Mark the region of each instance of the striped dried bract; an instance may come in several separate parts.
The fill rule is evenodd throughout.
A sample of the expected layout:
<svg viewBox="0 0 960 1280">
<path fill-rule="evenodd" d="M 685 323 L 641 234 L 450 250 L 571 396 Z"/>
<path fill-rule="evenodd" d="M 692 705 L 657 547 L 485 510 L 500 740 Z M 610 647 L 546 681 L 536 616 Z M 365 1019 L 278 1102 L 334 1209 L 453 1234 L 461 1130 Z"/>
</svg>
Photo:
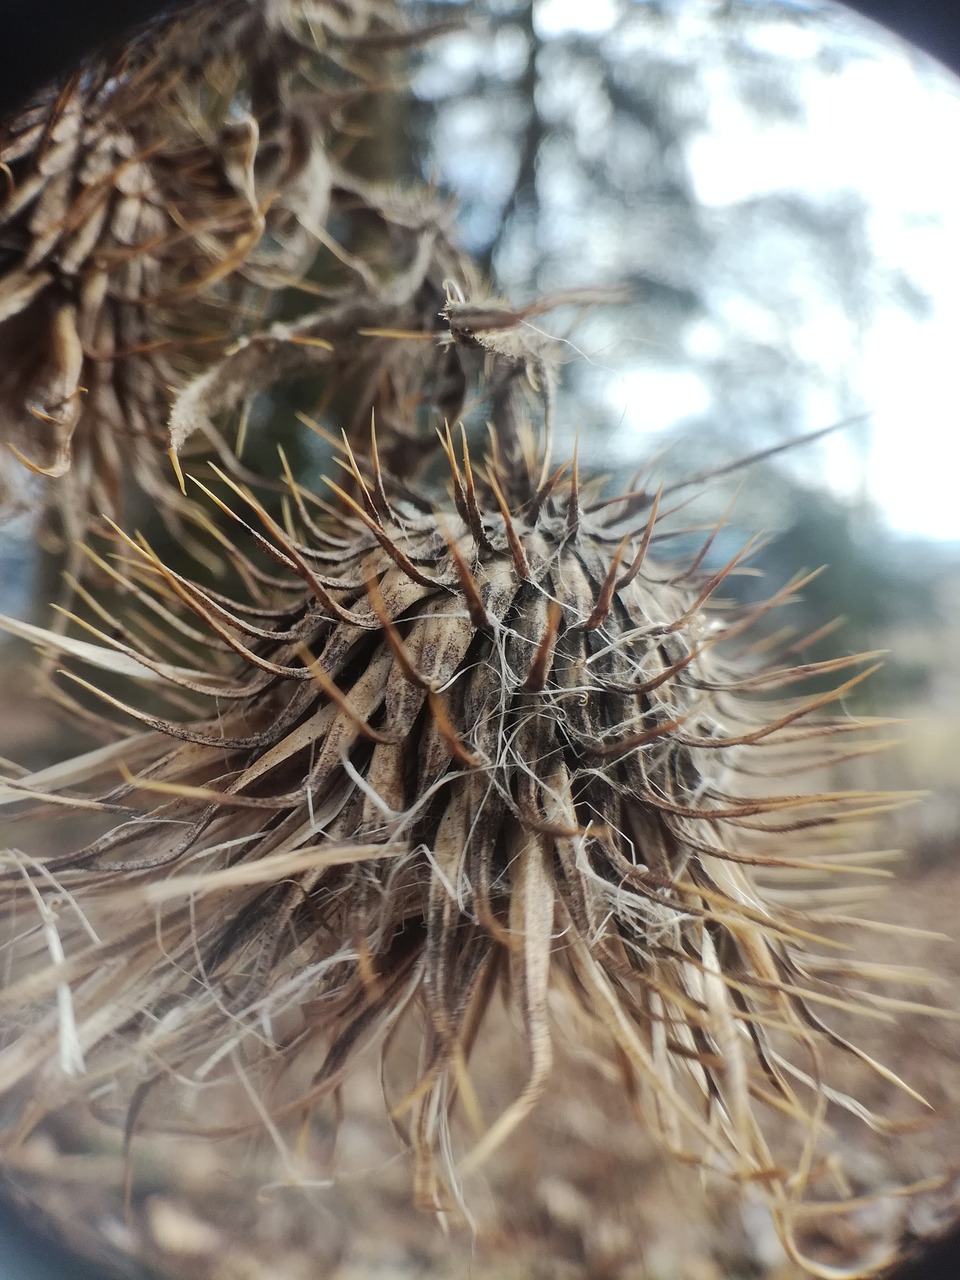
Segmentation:
<svg viewBox="0 0 960 1280">
<path fill-rule="evenodd" d="M 0 511 L 46 502 L 58 507 L 67 536 L 82 536 L 90 517 L 119 512 L 124 486 L 133 481 L 168 508 L 178 501 L 166 475 L 167 421 L 173 393 L 239 338 L 261 327 L 275 290 L 300 282 L 320 245 L 339 181 L 333 170 L 354 143 L 350 110 L 390 84 L 389 49 L 413 40 L 393 3 L 360 0 L 218 0 L 159 21 L 122 48 L 95 57 L 64 84 L 47 89 L 0 133 Z M 37 481 L 32 492 L 20 464 L 57 485 Z"/>
<path fill-rule="evenodd" d="M 828 949 L 820 935 L 833 909 L 829 878 L 865 869 L 842 845 L 859 821 L 891 801 L 863 793 L 800 793 L 796 778 L 854 750 L 843 746 L 864 724 L 832 711 L 863 674 L 861 659 L 768 668 L 749 656 L 751 633 L 800 583 L 744 610 L 716 599 L 735 561 L 715 572 L 670 562 L 670 527 L 652 490 L 612 500 L 579 481 L 575 462 L 552 471 L 503 406 L 492 408 L 501 428 L 484 460 L 446 435 L 448 498 L 435 503 L 391 482 L 372 447 L 343 453 L 344 475 L 322 498 L 291 480 L 283 521 L 225 475 L 209 495 L 235 521 L 234 594 L 190 581 L 166 567 L 142 540 L 123 540 L 123 582 L 137 608 L 123 620 L 105 613 L 85 640 L 19 630 L 113 676 L 101 699 L 136 731 L 88 755 L 4 784 L 6 805 L 32 792 L 103 825 L 83 847 L 49 856 L 8 853 L 3 888 L 11 984 L 0 997 L 0 1078 L 16 1138 L 78 1093 L 135 1129 L 157 1099 L 251 1087 L 275 1126 L 301 1118 L 337 1090 L 365 1045 L 380 1046 L 391 1114 L 412 1150 L 419 1202 L 439 1208 L 548 1092 L 557 1038 L 571 1035 L 621 1071 L 625 1100 L 669 1149 L 767 1194 L 788 1249 L 799 1204 L 820 1193 L 817 1145 L 827 1111 L 843 1107 L 869 1121 L 864 1108 L 829 1085 L 830 1054 L 865 1056 L 828 1027 L 830 1005 L 884 1006 L 870 985 L 886 971 Z M 470 1078 L 484 1064 L 484 1019 L 498 991 L 514 1011 L 530 1057 L 527 1084 L 501 1115 L 483 1117 Z M 390 1049 L 410 1035 L 419 1043 L 416 1078 L 390 1093 Z M 777 703 L 770 693 L 847 667 L 833 693 Z M 231 1127 L 214 1105 L 188 1110 L 187 1126 Z M 794 1134 L 791 1154 L 771 1150 L 769 1130 Z M 296 1090 L 284 1092 L 277 1069 L 298 1063 Z M 117 678 L 139 685 L 142 696 L 122 695 Z M 468 1141 L 456 1116 L 481 1127 Z"/>
<path fill-rule="evenodd" d="M 334 202 L 357 214 L 365 227 L 363 254 L 354 254 L 325 237 L 325 246 L 337 261 L 328 264 L 331 284 L 311 291 L 325 295 L 323 303 L 292 321 L 279 321 L 250 334 L 192 379 L 174 399 L 169 420 L 169 443 L 175 456 L 196 434 L 213 432 L 217 421 L 250 403 L 255 394 L 275 388 L 281 381 L 306 375 L 319 376 L 323 387 L 317 412 L 325 416 L 335 402 L 348 438 L 364 434 L 373 413 L 380 425 L 383 469 L 410 478 L 433 453 L 425 437 L 439 421 L 456 420 L 464 406 L 468 383 L 460 348 L 452 340 L 447 315 L 450 280 L 463 280 L 472 296 L 485 298 L 487 292 L 477 267 L 456 243 L 453 205 L 429 188 L 371 184 L 338 167 L 334 171 Z M 560 300 L 582 301 L 585 291 L 572 291 Z"/>
</svg>

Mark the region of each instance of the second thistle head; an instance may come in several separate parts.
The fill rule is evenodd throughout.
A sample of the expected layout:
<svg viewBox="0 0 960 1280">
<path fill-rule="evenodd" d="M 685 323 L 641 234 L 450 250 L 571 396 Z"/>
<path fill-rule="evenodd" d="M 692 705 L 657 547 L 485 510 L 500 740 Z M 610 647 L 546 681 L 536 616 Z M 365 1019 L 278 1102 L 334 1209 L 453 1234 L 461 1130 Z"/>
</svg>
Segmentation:
<svg viewBox="0 0 960 1280">
<path fill-rule="evenodd" d="M 0 1088 L 35 1076 L 34 1120 L 63 1087 L 65 1035 L 82 1085 L 149 1072 L 205 1084 L 280 1057 L 315 1064 L 306 1094 L 277 1108 L 277 1121 L 335 1091 L 368 1041 L 388 1049 L 399 1025 L 419 1028 L 418 1081 L 401 1109 L 420 1201 L 439 1208 L 459 1174 L 483 1161 L 542 1099 L 551 1075 L 558 1000 L 597 1052 L 612 1056 L 648 1125 L 671 1150 L 767 1191 L 789 1242 L 789 1207 L 811 1188 L 770 1150 L 768 1116 L 788 1116 L 800 1152 L 811 1142 L 825 1104 L 863 1108 L 822 1086 L 829 1048 L 864 1057 L 824 1021 L 820 1007 L 845 999 L 836 964 L 818 951 L 821 909 L 778 889 L 778 876 L 845 871 L 838 835 L 878 803 L 863 793 L 804 792 L 801 777 L 858 726 L 825 710 L 864 675 L 860 669 L 831 693 L 776 703 L 767 695 L 815 673 L 861 667 L 862 658 L 762 669 L 746 647 L 750 631 L 797 583 L 762 605 L 740 610 L 717 600 L 718 589 L 749 548 L 715 571 L 671 562 L 659 495 L 644 490 L 612 500 L 580 482 L 575 461 L 552 470 L 514 423 L 480 460 L 445 434 L 448 498 L 427 500 L 383 475 L 374 438 L 365 457 L 344 449 L 345 485 L 330 482 L 333 502 L 291 480 L 285 523 L 230 479 L 212 500 L 235 522 L 230 558 L 241 589 L 230 597 L 172 571 L 144 543 L 128 540 L 124 580 L 139 600 L 142 619 L 105 618 L 119 638 L 74 648 L 79 655 L 141 681 L 177 712 L 106 698 L 145 730 L 58 771 L 56 783 L 116 816 L 91 843 L 38 864 L 24 861 L 10 880 L 11 904 L 56 890 L 82 906 L 87 928 L 69 941 L 67 966 L 22 979 L 29 1016 L 0 1059 Z M 442 1178 L 437 1153 L 450 1151 L 449 1117 L 462 1104 L 476 1117 L 466 1063 L 482 1053 L 484 1017 L 498 989 L 518 1013 L 529 1058 L 522 1091 Z M 69 982 L 69 1024 L 64 1024 L 63 981 Z M 110 783 L 119 761 L 127 780 Z"/>
</svg>

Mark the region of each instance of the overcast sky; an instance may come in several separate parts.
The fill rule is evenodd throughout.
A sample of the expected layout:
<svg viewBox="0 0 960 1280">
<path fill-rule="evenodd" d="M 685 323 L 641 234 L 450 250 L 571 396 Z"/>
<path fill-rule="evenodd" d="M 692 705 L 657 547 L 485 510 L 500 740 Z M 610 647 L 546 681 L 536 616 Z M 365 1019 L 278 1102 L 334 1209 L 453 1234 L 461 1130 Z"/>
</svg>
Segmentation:
<svg viewBox="0 0 960 1280">
<path fill-rule="evenodd" d="M 863 482 L 891 529 L 943 539 L 960 540 L 960 410 L 958 406 L 960 343 L 960 82 L 922 56 L 912 57 L 893 41 L 887 54 L 873 61 L 851 61 L 839 74 L 825 75 L 812 62 L 804 72 L 807 120 L 800 124 L 764 122 L 716 84 L 710 127 L 693 140 L 688 155 L 698 197 L 705 206 L 720 208 L 764 194 L 793 189 L 826 196 L 852 187 L 865 195 L 871 207 L 869 231 L 878 267 L 903 268 L 932 303 L 929 320 L 913 318 L 891 298 L 866 330 L 851 381 L 871 414 L 871 446 L 865 478 L 849 441 L 838 438 L 827 452 L 826 481 L 840 492 L 857 493 Z M 623 404 L 625 428 L 658 429 L 701 409 L 706 391 L 694 379 L 644 368 L 611 383 L 611 396 Z M 545 0 L 537 18 L 544 28 L 598 30 L 616 15 L 614 0 Z M 755 29 L 752 39 L 800 67 L 814 52 L 818 36 L 808 28 L 773 22 Z M 794 338 L 830 368 L 840 341 L 826 312 Z M 805 425 L 813 430 L 829 421 L 830 401 L 812 386 Z M 674 8 L 688 10 L 687 39 L 697 40 L 697 22 L 710 22 L 710 4 L 687 0 Z"/>
</svg>

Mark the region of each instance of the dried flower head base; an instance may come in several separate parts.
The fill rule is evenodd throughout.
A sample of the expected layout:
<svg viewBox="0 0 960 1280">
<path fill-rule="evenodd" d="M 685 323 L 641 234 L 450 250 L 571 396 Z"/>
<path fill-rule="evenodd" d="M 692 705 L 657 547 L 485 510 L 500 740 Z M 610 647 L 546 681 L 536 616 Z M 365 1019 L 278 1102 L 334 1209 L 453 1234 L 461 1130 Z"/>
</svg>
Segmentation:
<svg viewBox="0 0 960 1280">
<path fill-rule="evenodd" d="M 823 887 L 836 874 L 862 874 L 861 855 L 841 851 L 848 832 L 892 798 L 800 791 L 797 777 L 838 757 L 862 723 L 827 713 L 866 674 L 858 657 L 815 666 L 762 667 L 750 651 L 750 630 L 800 583 L 745 611 L 719 603 L 717 593 L 742 556 L 716 572 L 669 561 L 670 532 L 652 491 L 611 500 L 579 481 L 575 462 L 552 471 L 516 422 L 506 400 L 486 459 L 444 437 L 450 498 L 438 504 L 403 489 L 381 471 L 374 441 L 366 458 L 344 452 L 345 479 L 323 499 L 292 481 L 283 524 L 226 476 L 211 499 L 235 520 L 237 599 L 175 574 L 140 540 L 123 540 L 123 577 L 140 613 L 122 621 L 103 612 L 102 631 L 84 640 L 47 636 L 49 646 L 142 687 L 128 702 L 113 679 L 99 696 L 140 730 L 86 756 L 4 784 L 6 804 L 30 793 L 103 813 L 104 831 L 79 849 L 42 858 L 9 852 L 2 880 L 13 982 L 0 997 L 0 1089 L 19 1104 L 21 1135 L 66 1098 L 87 1093 L 135 1130 L 140 1106 L 155 1094 L 251 1084 L 271 1125 L 300 1120 L 343 1082 L 365 1044 L 387 1053 L 403 1027 L 419 1038 L 417 1081 L 390 1109 L 413 1152 L 419 1202 L 439 1208 L 547 1093 L 558 1025 L 618 1065 L 628 1102 L 669 1149 L 767 1194 L 788 1249 L 800 1204 L 819 1187 L 818 1143 L 828 1108 L 865 1109 L 829 1086 L 830 1051 L 863 1056 L 828 1026 L 832 1006 L 886 1007 L 872 981 L 892 976 L 820 938 L 824 921 L 848 891 Z M 521 1023 L 530 1065 L 525 1088 L 500 1116 L 482 1116 L 469 1080 L 483 1058 L 483 1018 L 499 990 Z M 830 670 L 844 673 L 832 694 L 775 703 L 768 695 Z M 306 1087 L 272 1105 L 276 1064 L 312 1063 Z M 774 1154 L 766 1136 L 770 1121 L 795 1133 L 792 1156 Z M 455 1112 L 479 1128 L 472 1147 L 450 1134 Z"/>
</svg>

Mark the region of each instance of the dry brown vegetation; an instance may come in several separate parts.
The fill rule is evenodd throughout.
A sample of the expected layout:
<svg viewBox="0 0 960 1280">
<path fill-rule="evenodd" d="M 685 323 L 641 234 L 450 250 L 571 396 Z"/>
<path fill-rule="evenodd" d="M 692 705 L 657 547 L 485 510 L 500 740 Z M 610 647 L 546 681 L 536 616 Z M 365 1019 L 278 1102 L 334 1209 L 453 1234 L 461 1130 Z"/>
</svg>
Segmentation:
<svg viewBox="0 0 960 1280">
<path fill-rule="evenodd" d="M 712 528 L 691 560 L 671 549 L 698 524 L 687 503 L 646 473 L 618 496 L 551 453 L 557 347 L 524 323 L 555 299 L 519 309 L 491 296 L 456 243 L 455 220 L 435 193 L 377 187 L 345 166 L 346 109 L 375 83 L 364 55 L 406 42 L 392 6 L 238 4 L 198 12 L 134 45 L 122 67 L 98 68 L 27 111 L 6 140 L 10 189 L 0 215 L 15 251 L 0 331 L 9 354 L 0 427 L 79 543 L 69 589 L 79 614 L 64 631 L 7 620 L 6 627 L 66 669 L 46 690 L 87 748 L 48 763 L 48 727 L 4 750 L 37 763 L 5 766 L 0 801 L 11 814 L 0 876 L 4 951 L 0 1072 L 6 1177 L 88 1256 L 180 1277 L 436 1275 L 686 1277 L 860 1275 L 892 1258 L 904 1233 L 926 1233 L 951 1202 L 957 951 L 940 938 L 957 876 L 942 866 L 875 903 L 864 886 L 886 877 L 886 856 L 870 852 L 869 823 L 898 809 L 903 795 L 835 783 L 870 760 L 885 725 L 848 714 L 843 703 L 872 667 L 872 655 L 808 663 L 803 636 L 771 641 L 767 621 L 803 578 L 744 608 L 720 598 L 751 548 L 711 571 Z M 259 485 L 230 454 L 220 430 L 258 394 L 308 370 L 322 381 L 316 417 L 344 428 L 326 482 L 283 472 Z M 116 513 L 129 478 L 156 496 L 202 557 L 187 568 L 91 513 Z M 200 31 L 223 51 L 224 67 L 169 84 L 162 71 Z M 264 322 L 269 295 L 293 283 L 321 300 L 291 322 Z M 187 465 L 191 487 L 181 494 L 165 459 L 199 437 L 224 466 Z M 209 352 L 200 357 L 165 304 L 188 297 Z M 318 92 L 322 67 L 338 67 L 351 83 Z M 836 688 L 804 696 L 804 681 L 827 675 Z M 235 129 L 239 100 L 258 109 Z"/>
</svg>

